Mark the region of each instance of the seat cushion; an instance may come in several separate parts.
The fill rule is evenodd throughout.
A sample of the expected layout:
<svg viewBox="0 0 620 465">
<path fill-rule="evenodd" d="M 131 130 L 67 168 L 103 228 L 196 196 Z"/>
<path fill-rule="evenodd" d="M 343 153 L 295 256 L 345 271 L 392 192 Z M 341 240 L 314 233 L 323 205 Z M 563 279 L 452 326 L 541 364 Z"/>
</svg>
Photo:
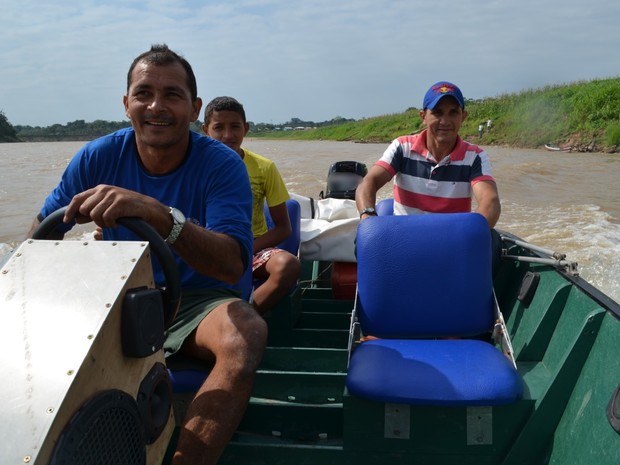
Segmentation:
<svg viewBox="0 0 620 465">
<path fill-rule="evenodd" d="M 494 346 L 484 341 L 460 339 L 432 340 L 412 340 L 378 339 L 362 343 L 352 354 L 346 384 L 350 394 L 377 401 L 421 405 L 464 406 L 489 406 L 506 404 L 516 401 L 522 396 L 523 386 L 520 376 L 509 360 Z"/>
<path fill-rule="evenodd" d="M 176 370 L 168 369 L 168 372 L 174 393 L 194 393 L 201 387 L 210 372 L 209 370 L 188 369 L 182 370 Z"/>
</svg>

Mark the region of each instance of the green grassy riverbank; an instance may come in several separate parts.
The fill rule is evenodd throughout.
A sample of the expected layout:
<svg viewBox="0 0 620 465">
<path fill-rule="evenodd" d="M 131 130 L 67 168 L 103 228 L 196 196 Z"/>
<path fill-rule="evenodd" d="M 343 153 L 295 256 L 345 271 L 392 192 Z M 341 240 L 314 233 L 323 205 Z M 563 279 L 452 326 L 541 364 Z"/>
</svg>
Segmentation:
<svg viewBox="0 0 620 465">
<path fill-rule="evenodd" d="M 478 100 L 466 100 L 466 109 L 469 115 L 461 130 L 461 135 L 468 140 L 486 145 L 502 145 L 526 148 L 542 148 L 547 142 L 563 147 L 571 147 L 576 151 L 601 151 L 614 152 L 620 150 L 620 78 L 613 78 L 545 87 Z M 309 140 L 332 140 L 366 142 L 388 142 L 400 135 L 417 132 L 422 128 L 418 109 L 410 108 L 402 113 L 380 116 L 313 129 L 285 131 L 251 132 L 251 137 Z M 485 126 L 484 137 L 479 138 L 477 126 L 483 122 Z M 492 131 L 486 133 L 486 121 L 490 118 L 493 122 Z"/>
</svg>

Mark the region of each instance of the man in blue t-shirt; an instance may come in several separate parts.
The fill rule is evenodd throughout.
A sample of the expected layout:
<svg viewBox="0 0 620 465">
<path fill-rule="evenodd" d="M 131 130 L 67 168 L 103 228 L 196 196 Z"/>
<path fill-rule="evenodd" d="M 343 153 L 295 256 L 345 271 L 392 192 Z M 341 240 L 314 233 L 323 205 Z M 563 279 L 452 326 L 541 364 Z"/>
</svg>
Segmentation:
<svg viewBox="0 0 620 465">
<path fill-rule="evenodd" d="M 45 217 L 59 208 L 68 206 L 63 220 L 65 224 L 57 236 L 62 237 L 73 224 L 94 221 L 105 239 L 121 240 L 130 238 L 127 232 L 116 228 L 118 218 L 137 217 L 151 225 L 174 250 L 182 279 L 182 302 L 164 346 L 167 355 L 177 352 L 214 362 L 214 366 L 188 410 L 186 420 L 180 434 L 172 464 L 215 464 L 234 432 L 247 405 L 255 376 L 266 343 L 267 325 L 250 304 L 240 299 L 233 286 L 242 276 L 251 259 L 253 243 L 251 226 L 252 194 L 245 166 L 236 153 L 217 141 L 191 132 L 188 126 L 198 118 L 202 102 L 197 95 L 196 82 L 190 63 L 163 45 L 155 45 L 134 60 L 127 75 L 127 94 L 123 99 L 126 113 L 133 128 L 121 130 L 86 144 L 71 161 L 57 186 L 47 198 L 31 230 L 31 234 Z M 155 269 L 155 279 L 161 284 L 161 270 Z"/>
</svg>

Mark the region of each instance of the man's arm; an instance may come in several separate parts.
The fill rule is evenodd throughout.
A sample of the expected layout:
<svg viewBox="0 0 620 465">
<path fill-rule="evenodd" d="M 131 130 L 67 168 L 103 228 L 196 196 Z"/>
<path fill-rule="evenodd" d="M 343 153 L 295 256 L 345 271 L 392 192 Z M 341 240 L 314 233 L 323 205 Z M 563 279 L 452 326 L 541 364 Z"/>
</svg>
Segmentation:
<svg viewBox="0 0 620 465">
<path fill-rule="evenodd" d="M 377 165 L 374 165 L 358 186 L 356 190 L 356 194 L 355 198 L 358 211 L 360 211 L 366 208 L 374 208 L 376 205 L 376 194 L 393 176 L 385 169 Z M 369 215 L 362 215 L 362 219 L 366 218 Z"/>
<path fill-rule="evenodd" d="M 165 239 L 170 234 L 173 224 L 168 206 L 151 197 L 114 186 L 101 185 L 74 196 L 65 213 L 64 222 L 69 222 L 74 219 L 79 223 L 93 221 L 100 227 L 117 227 L 117 218 L 128 217 L 137 217 L 148 223 Z M 173 247 L 177 253 L 187 264 L 200 273 L 228 283 L 236 283 L 243 275 L 245 261 L 242 256 L 242 248 L 236 239 L 228 235 L 207 230 L 201 226 L 187 221 Z"/>
<path fill-rule="evenodd" d="M 286 204 L 285 202 L 269 208 L 270 215 L 275 226 L 262 236 L 255 238 L 253 250 L 256 253 L 264 249 L 271 247 L 275 247 L 290 236 L 292 229 Z"/>
<path fill-rule="evenodd" d="M 490 228 L 494 228 L 501 214 L 501 206 L 498 191 L 495 182 L 491 181 L 480 181 L 473 185 L 473 190 L 474 196 L 478 205 L 476 211 L 484 216 L 488 221 Z"/>
<path fill-rule="evenodd" d="M 173 246 L 175 250 L 187 264 L 200 273 L 231 284 L 238 282 L 243 275 L 245 261 L 242 257 L 242 247 L 236 239 L 228 235 L 207 230 L 201 226 L 188 221 L 183 228 L 179 237 Z M 165 210 L 169 221 L 169 228 L 162 236 L 167 237 L 172 227 L 172 222 L 166 206 Z"/>
</svg>

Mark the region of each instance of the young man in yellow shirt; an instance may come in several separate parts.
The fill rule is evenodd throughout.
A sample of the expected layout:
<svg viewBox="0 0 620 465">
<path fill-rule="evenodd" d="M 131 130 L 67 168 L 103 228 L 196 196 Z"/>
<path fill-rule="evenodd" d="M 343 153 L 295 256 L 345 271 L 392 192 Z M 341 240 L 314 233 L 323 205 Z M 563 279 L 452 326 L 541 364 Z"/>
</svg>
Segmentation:
<svg viewBox="0 0 620 465">
<path fill-rule="evenodd" d="M 223 143 L 236 152 L 243 160 L 249 175 L 253 196 L 253 205 L 252 226 L 254 238 L 253 278 L 266 280 L 254 290 L 253 303 L 259 313 L 264 314 L 274 306 L 288 292 L 298 279 L 301 266 L 297 257 L 286 251 L 275 247 L 291 234 L 291 225 L 286 205 L 289 195 L 278 169 L 273 161 L 261 156 L 241 147 L 243 140 L 249 129 L 243 106 L 233 97 L 216 97 L 206 107 L 202 128 L 205 134 Z M 268 230 L 263 206 L 266 199 L 274 227 Z"/>
</svg>

